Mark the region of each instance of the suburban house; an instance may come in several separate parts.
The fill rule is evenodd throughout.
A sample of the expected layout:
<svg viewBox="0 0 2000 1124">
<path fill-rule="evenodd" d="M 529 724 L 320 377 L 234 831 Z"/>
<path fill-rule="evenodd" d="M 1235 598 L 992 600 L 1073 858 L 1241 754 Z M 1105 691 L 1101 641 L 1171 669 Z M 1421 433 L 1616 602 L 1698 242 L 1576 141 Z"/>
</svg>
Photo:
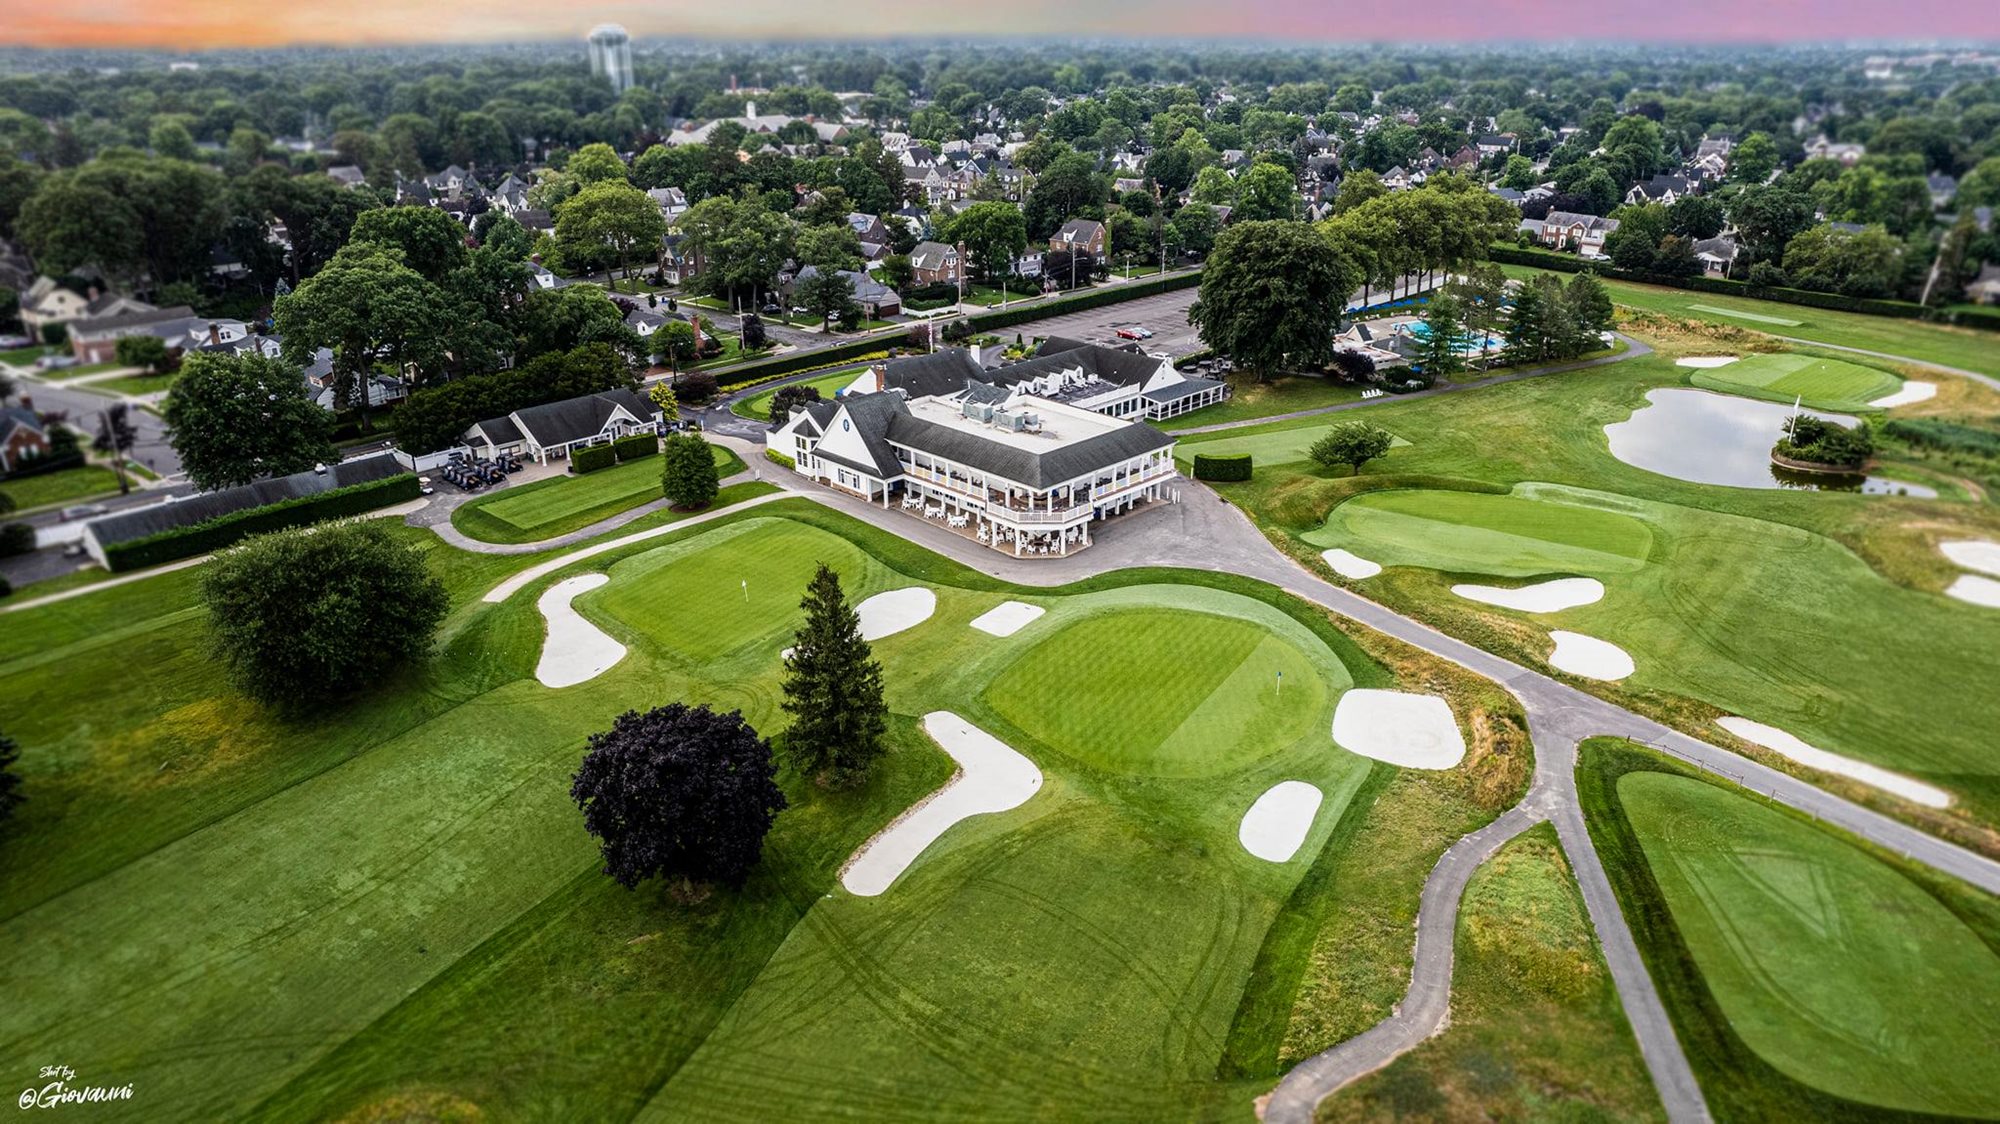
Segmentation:
<svg viewBox="0 0 2000 1124">
<path fill-rule="evenodd" d="M 1619 220 L 1584 214 L 1560 211 L 1550 211 L 1541 224 L 1540 241 L 1545 245 L 1560 249 L 1572 249 L 1586 257 L 1602 256 L 1605 239 L 1620 226 Z"/>
<path fill-rule="evenodd" d="M 1670 206 L 1678 199 L 1694 193 L 1694 185 L 1685 177 L 1659 173 L 1646 182 L 1637 184 L 1627 192 L 1623 202 L 1629 205 L 1653 203 Z"/>
<path fill-rule="evenodd" d="M 1511 153 L 1517 150 L 1518 139 L 1514 134 L 1502 133 L 1480 135 L 1475 142 L 1479 154 L 1483 158 L 1505 153 Z"/>
<path fill-rule="evenodd" d="M 1955 177 L 1941 172 L 1933 171 L 1927 177 L 1926 184 L 1935 209 L 1941 209 L 1949 206 L 1955 198 L 1959 184 Z"/>
<path fill-rule="evenodd" d="M 1702 264 L 1706 275 L 1713 277 L 1727 277 L 1736 260 L 1740 255 L 1740 248 L 1733 237 L 1721 236 L 1714 238 L 1696 241 L 1692 247 L 1694 255 Z"/>
<path fill-rule="evenodd" d="M 1965 287 L 1968 299 L 1980 304 L 1991 305 L 2000 304 L 2000 265 L 1985 262 L 1974 280 Z"/>
<path fill-rule="evenodd" d="M 355 165 L 337 165 L 327 168 L 326 175 L 342 187 L 353 188 L 364 186 L 367 178 L 361 168 Z"/>
<path fill-rule="evenodd" d="M 47 426 L 37 412 L 25 406 L 0 407 L 0 473 L 11 472 L 22 466 L 25 461 L 48 455 L 50 448 Z"/>
<path fill-rule="evenodd" d="M 909 397 L 894 391 L 854 394 L 800 408 L 766 435 L 767 450 L 787 458 L 801 475 L 888 508 L 899 493 L 902 508 L 1014 556 L 1064 555 L 1091 545 L 1091 523 L 1169 497 L 1177 473 L 1172 456 L 1175 439 L 1157 428 L 975 381 L 944 395 Z"/>
<path fill-rule="evenodd" d="M 1119 418 L 1168 419 L 1221 401 L 1229 395 L 1226 383 L 1177 371 L 1169 358 L 1051 337 L 1043 341 L 1034 356 L 1005 366 L 987 367 L 987 352 L 950 347 L 934 353 L 889 360 L 863 373 L 845 393 L 899 392 L 910 398 L 946 395 L 962 390 L 969 382 L 993 386 L 1014 395 L 1028 395 Z"/>
<path fill-rule="evenodd" d="M 625 315 L 623 322 L 641 338 L 648 338 L 668 322 L 669 316 L 651 309 L 635 308 Z"/>
<path fill-rule="evenodd" d="M 659 261 L 662 277 L 669 285 L 682 285 L 699 275 L 705 267 L 705 257 L 676 229 L 670 229 L 663 239 Z"/>
<path fill-rule="evenodd" d="M 964 278 L 964 271 L 957 248 L 944 243 L 926 240 L 917 244 L 910 256 L 913 278 L 918 285 L 957 284 Z"/>
<path fill-rule="evenodd" d="M 463 441 L 481 456 L 492 457 L 504 452 L 530 456 L 540 462 L 567 456 L 573 448 L 606 443 L 636 433 L 659 433 L 661 411 L 642 395 L 629 390 L 616 389 L 551 403 L 521 408 L 503 416 L 476 423 L 464 435 Z"/>
<path fill-rule="evenodd" d="M 1854 143 L 1841 143 L 1833 142 L 1824 134 L 1820 134 L 1803 146 L 1803 153 L 1806 159 L 1831 159 L 1847 167 L 1855 166 L 1866 153 L 1865 145 Z"/>
<path fill-rule="evenodd" d="M 1051 237 L 1048 248 L 1052 251 L 1084 251 L 1100 259 L 1104 256 L 1107 246 L 1106 230 L 1103 224 L 1090 219 L 1071 219 Z"/>
<path fill-rule="evenodd" d="M 645 192 L 657 205 L 668 222 L 672 224 L 689 209 L 690 205 L 682 189 L 675 187 L 650 188 Z"/>
<path fill-rule="evenodd" d="M 244 485 L 191 495 L 92 519 L 83 526 L 82 542 L 88 554 L 101 565 L 108 565 L 105 548 L 197 524 L 232 513 L 401 475 L 409 471 L 390 453 L 384 452 L 288 475 L 263 479 Z"/>
<path fill-rule="evenodd" d="M 20 295 L 18 316 L 25 329 L 38 335 L 43 325 L 55 323 L 67 324 L 82 319 L 149 310 L 155 307 L 136 298 L 113 293 L 100 294 L 93 288 L 86 294 L 80 294 L 46 276 L 40 276 Z"/>
<path fill-rule="evenodd" d="M 206 345 L 231 342 L 241 339 L 248 334 L 247 326 L 240 320 L 196 316 L 190 307 L 183 305 L 164 309 L 148 307 L 143 309 L 89 317 L 73 321 L 69 326 L 69 341 L 73 354 L 82 363 L 100 363 L 114 359 L 117 340 L 132 336 L 149 335 L 160 339 L 170 351 L 187 352 Z"/>
<path fill-rule="evenodd" d="M 900 293 L 864 271 L 838 270 L 835 275 L 847 280 L 851 287 L 854 301 L 862 308 L 867 319 L 874 319 L 901 314 L 902 309 Z M 815 266 L 807 265 L 800 268 L 792 282 L 794 293 L 798 284 L 818 276 L 819 270 Z"/>
</svg>

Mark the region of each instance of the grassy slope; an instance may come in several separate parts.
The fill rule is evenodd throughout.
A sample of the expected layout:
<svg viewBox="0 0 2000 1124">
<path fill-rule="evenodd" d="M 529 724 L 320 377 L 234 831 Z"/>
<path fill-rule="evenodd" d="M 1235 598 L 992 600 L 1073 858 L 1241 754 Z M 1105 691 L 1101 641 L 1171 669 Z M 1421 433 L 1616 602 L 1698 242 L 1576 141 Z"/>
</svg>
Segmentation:
<svg viewBox="0 0 2000 1124">
<path fill-rule="evenodd" d="M 1922 888 L 1829 833 L 1700 780 L 1644 772 L 1628 774 L 1617 783 L 1621 806 L 1680 931 L 1731 1026 L 1761 1057 L 1805 1083 L 1854 1099 L 1918 1111 L 1973 1115 L 2000 1113 L 2000 1057 L 1980 1045 L 2000 1041 L 2000 956 Z"/>
<path fill-rule="evenodd" d="M 1987 751 L 1982 714 L 1994 658 L 1994 622 L 1938 594 L 1956 574 L 1933 548 L 1938 538 L 2000 538 L 2000 513 L 1987 506 L 1886 497 L 1723 488 L 1689 484 L 1626 466 L 1609 455 L 1601 429 L 1643 403 L 1646 388 L 1684 383 L 1687 374 L 1663 354 L 1578 374 L 1503 385 L 1474 394 L 1385 404 L 1371 412 L 1384 426 L 1419 437 L 1351 478 L 1300 466 L 1261 466 L 1255 480 L 1223 491 L 1264 520 L 1295 553 L 1311 559 L 1326 546 L 1345 545 L 1367 558 L 1374 543 L 1322 533 L 1327 515 L 1345 498 L 1390 487 L 1488 488 L 1549 480 L 1566 487 L 1532 486 L 1521 494 L 1574 508 L 1583 519 L 1611 507 L 1649 524 L 1654 539 L 1647 566 L 1632 574 L 1608 574 L 1602 603 L 1538 618 L 1464 601 L 1448 591 L 1461 576 L 1438 570 L 1396 567 L 1360 585 L 1369 595 L 1518 660 L 1541 662 L 1549 652 L 1548 627 L 1567 627 L 1620 644 L 1638 660 L 1639 673 L 1621 685 L 1590 688 L 1717 738 L 1709 719 L 1725 710 L 1784 727 L 1815 745 L 1928 776 L 1965 800 L 1957 821 L 2000 822 L 2000 774 Z M 1894 659 L 1859 658 L 1879 651 L 1897 653 Z"/>
<path fill-rule="evenodd" d="M 481 541 L 506 544 L 535 542 L 578 530 L 644 503 L 660 498 L 661 458 L 647 457 L 582 475 L 565 475 L 505 489 L 474 498 L 453 511 L 452 524 L 463 533 Z M 720 446 L 711 446 L 720 476 L 727 476 L 745 467 L 733 452 Z"/>
<path fill-rule="evenodd" d="M 1320 1121 L 1482 1120 L 1512 1121 L 1563 1119 L 1658 1121 L 1664 1117 L 1552 826 L 1543 824 L 1511 842 L 1483 866 L 1468 886 L 1457 922 L 1451 1022 L 1444 1033 L 1324 1103 Z"/>
<path fill-rule="evenodd" d="M 409 529 L 454 594 L 442 658 L 325 721 L 283 725 L 235 699 L 195 639 L 197 568 L 15 615 L 0 632 L 0 725 L 24 743 L 29 801 L 7 842 L 9 873 L 0 890 L 0 938 L 32 975 L 0 1011 L 0 1067 L 17 1068 L 49 1052 L 150 1089 L 144 1114 L 217 1118 L 261 1109 L 277 1119 L 479 1106 L 498 1117 L 619 1115 L 650 1098 L 726 1008 L 750 1018 L 736 991 L 752 980 L 788 995 L 766 958 L 853 952 L 840 936 L 885 918 L 919 938 L 935 921 L 936 894 L 965 895 L 991 923 L 913 964 L 958 1011 L 1011 1010 L 1021 992 L 995 975 L 949 971 L 950 960 L 1048 971 L 1039 1006 L 992 1025 L 1001 1038 L 963 1056 L 988 1057 L 1028 1035 L 1045 1051 L 1065 1041 L 1052 1027 L 1131 1046 L 1092 1089 L 1113 1096 L 1137 1083 L 1163 1109 L 1240 1117 L 1267 1082 L 1212 1082 L 1225 1045 L 1274 1056 L 1283 1016 L 1242 1032 L 1245 1011 L 1288 1011 L 1296 994 L 1330 1009 L 1304 954 L 1334 915 L 1370 913 L 1292 891 L 1336 854 L 1276 867 L 1247 858 L 1234 841 L 1235 816 L 1272 780 L 1304 772 L 1330 794 L 1304 855 L 1319 851 L 1368 766 L 1325 749 L 1322 731 L 1214 781 L 1102 774 L 1011 727 L 985 703 L 983 685 L 1036 640 L 1037 625 L 1002 643 L 965 626 L 1009 591 L 997 582 L 802 501 L 718 522 L 717 535 L 751 536 L 732 554 L 669 538 L 589 560 L 620 579 L 580 602 L 634 652 L 599 680 L 557 694 L 530 679 L 542 629 L 528 595 L 488 607 L 477 596 L 535 556 L 469 556 Z M 772 838 L 765 890 L 688 908 L 606 887 L 564 791 L 582 736 L 624 708 L 678 697 L 740 707 L 759 725 L 776 724 L 778 659 L 804 569 L 821 556 L 840 563 L 857 595 L 918 580 L 946 583 L 934 621 L 879 643 L 897 712 L 914 716 L 944 700 L 1052 763 L 1047 813 L 969 830 L 882 899 L 813 904 L 853 842 L 942 776 L 943 759 L 917 744 L 906 722 L 878 788 L 808 803 Z M 1166 575 L 1140 572 L 1095 580 L 1075 593 L 1010 591 L 1071 613 L 1160 604 L 1252 618 L 1376 686 L 1393 682 L 1321 614 L 1229 575 L 1187 575 L 1192 590 L 1130 590 Z M 1458 823 L 1426 821 L 1412 865 L 1343 899 L 1356 904 L 1379 887 L 1414 906 L 1427 848 L 1444 846 Z M 880 963 L 850 962 L 860 991 L 825 996 L 826 1010 L 851 1010 L 908 951 L 889 944 Z M 1403 936 L 1370 949 L 1391 984 L 1409 955 Z M 720 1089 L 741 1052 L 719 1049 L 726 1065 L 689 1071 L 689 1082 Z M 1215 949 L 1187 946 L 1187 919 L 1199 918 Z M 847 1057 L 852 1038 L 820 1039 L 824 1058 Z M 982 1074 L 967 1072 L 952 1095 L 976 1100 Z M 1053 960 L 1034 951 L 1053 932 L 1069 955 Z M 749 609 L 737 583 L 758 566 Z M 250 1076 L 216 1083 L 218 1063 Z"/>
<path fill-rule="evenodd" d="M 1607 279 L 1606 283 L 1616 303 L 1624 306 L 1835 345 L 1882 352 L 2000 376 L 2000 337 L 1993 333 L 1908 320 L 1661 287 Z M 1690 309 L 1693 304 L 1798 322 L 1796 327 Z M 1545 271 L 1529 267 L 1507 265 L 1502 267 L 1510 277 L 1528 277 Z"/>
<path fill-rule="evenodd" d="M 1823 1032 L 1867 1023 L 1879 966 L 1858 964 L 1844 943 L 1860 931 L 1883 933 L 1890 942 L 1927 942 L 1940 937 L 1935 924 L 1910 924 L 1903 916 L 1851 912 L 1847 878 L 1875 886 L 1898 879 L 1898 908 L 1906 908 L 1912 890 L 1930 899 L 1922 912 L 1941 909 L 1974 934 L 1989 956 L 2000 955 L 2000 903 L 1955 880 L 1812 822 L 1797 814 L 1630 743 L 1602 738 L 1586 743 L 1577 776 L 1592 840 L 1603 857 L 1621 906 L 1717 1120 L 1828 1119 L 1872 1121 L 1937 1119 L 1851 1101 L 1794 1079 L 1768 1062 L 1742 1037 L 1705 976 L 1694 933 L 1685 932 L 1675 893 L 1665 892 L 1626 802 L 1636 793 L 1642 801 L 1653 794 L 1623 782 L 1628 775 L 1662 774 L 1673 783 L 1714 789 L 1695 798 L 1706 808 L 1723 810 L 1730 824 L 1719 831 L 1705 824 L 1699 849 L 1711 853 L 1738 824 L 1762 837 L 1731 864 L 1739 872 L 1758 862 L 1768 869 L 1763 906 L 1769 918 L 1811 901 L 1841 937 L 1830 943 L 1796 920 L 1785 923 L 1783 952 L 1843 978 L 1809 983 L 1847 1011 L 1823 1026 Z M 1950 1044 L 1970 1070 L 1951 1081 L 1958 1089 L 1986 1074 L 1978 1096 L 1992 1098 L 1991 1052 L 1974 1057 L 1982 1041 L 1964 1020 L 1992 1018 L 1991 1009 L 1974 1011 L 1975 998 L 1961 993 L 1925 1010 L 1907 1009 L 1903 1016 L 1933 1019 L 1947 1032 L 1963 1028 Z M 1849 1035 L 1841 1048 L 1889 1076 L 1875 1091 L 1908 1087 L 1892 1073 L 1897 1064 Z M 1733 879 L 1730 896 L 1741 905 L 1754 883 Z M 1934 1056 L 1902 1061 L 1932 1067 L 1952 1063 Z M 1779 948 L 1740 949 L 1762 960 Z M 1794 1018 L 1808 1018 L 1806 1009 L 1792 1008 Z M 1768 1010 L 1763 1019 L 1783 1018 L 1780 1011 Z M 1837 917 L 1822 910 L 1838 901 Z"/>
<path fill-rule="evenodd" d="M 1806 405 L 1824 409 L 1854 412 L 1868 409 L 1871 401 L 1895 392 L 1901 385 L 1897 377 L 1875 368 L 1841 360 L 1794 353 L 1767 353 L 1745 356 L 1726 366 L 1696 371 L 1691 380 L 1697 386 L 1787 403 L 1802 399 Z"/>
<path fill-rule="evenodd" d="M 1621 512 L 1547 502 L 1527 497 L 1463 491 L 1399 489 L 1364 493 L 1334 508 L 1325 527 L 1304 535 L 1305 541 L 1324 546 L 1366 544 L 1366 557 L 1386 565 L 1406 565 L 1524 577 L 1548 572 L 1631 573 L 1643 567 L 1654 538 L 1647 523 Z"/>
<path fill-rule="evenodd" d="M 84 465 L 43 474 L 0 481 L 0 492 L 13 500 L 17 511 L 59 504 L 66 504 L 115 492 L 118 486 L 116 475 L 111 468 L 95 465 Z"/>
<path fill-rule="evenodd" d="M 832 398 L 840 390 L 851 384 L 866 365 L 856 365 L 828 374 L 805 380 L 802 385 L 817 388 L 823 398 Z M 776 387 L 741 399 L 732 405 L 731 411 L 739 416 L 760 421 L 768 421 L 771 402 L 780 388 Z"/>
</svg>

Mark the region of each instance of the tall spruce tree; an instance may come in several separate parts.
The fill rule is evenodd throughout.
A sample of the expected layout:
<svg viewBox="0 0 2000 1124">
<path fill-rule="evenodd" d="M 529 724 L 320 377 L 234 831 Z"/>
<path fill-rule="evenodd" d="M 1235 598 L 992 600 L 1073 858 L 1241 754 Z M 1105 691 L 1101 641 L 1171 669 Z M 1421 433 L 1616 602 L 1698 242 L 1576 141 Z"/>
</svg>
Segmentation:
<svg viewBox="0 0 2000 1124">
<path fill-rule="evenodd" d="M 802 773 L 826 783 L 841 783 L 860 777 L 882 752 L 887 715 L 882 683 L 882 670 L 860 632 L 858 613 L 847 603 L 838 575 L 822 562 L 808 585 L 800 607 L 807 613 L 804 625 L 796 632 L 794 650 L 786 662 L 783 708 L 795 718 L 786 737 L 786 750 Z"/>
<path fill-rule="evenodd" d="M 1427 332 L 1419 352 L 1423 373 L 1431 381 L 1462 371 L 1466 364 L 1459 351 L 1464 337 L 1462 307 L 1456 298 L 1445 292 L 1438 292 L 1433 295 L 1428 303 L 1424 322 Z"/>
<path fill-rule="evenodd" d="M 1540 285 L 1530 282 L 1520 285 L 1516 293 L 1505 331 L 1509 356 L 1515 363 L 1541 360 L 1546 356 L 1548 349 L 1548 329 L 1547 320 L 1550 314 Z"/>
</svg>

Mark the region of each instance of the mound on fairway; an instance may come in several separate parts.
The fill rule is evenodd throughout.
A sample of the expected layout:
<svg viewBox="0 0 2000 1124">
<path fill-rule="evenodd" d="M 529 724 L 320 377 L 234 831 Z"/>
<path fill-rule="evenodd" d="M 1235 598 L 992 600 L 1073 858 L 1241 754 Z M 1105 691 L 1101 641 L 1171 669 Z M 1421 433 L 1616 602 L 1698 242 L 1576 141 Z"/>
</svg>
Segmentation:
<svg viewBox="0 0 2000 1124">
<path fill-rule="evenodd" d="M 1235 768 L 1312 735 L 1332 694 L 1349 681 L 1340 665 L 1324 649 L 1308 654 L 1307 641 L 1247 619 L 1182 609 L 1134 606 L 1109 609 L 1064 622 L 1003 670 L 988 687 L 985 699 L 1000 716 L 1052 748 L 1106 772 L 1161 776 L 1198 776 Z"/>
<path fill-rule="evenodd" d="M 557 582 L 538 599 L 537 607 L 547 622 L 547 634 L 536 670 L 536 677 L 543 685 L 554 688 L 567 687 L 593 679 L 614 665 L 626 655 L 625 647 L 577 613 L 571 602 L 576 596 L 605 585 L 610 578 L 602 573 L 582 575 Z"/>
<path fill-rule="evenodd" d="M 1797 1081 L 1850 1100 L 1912 1112 L 1986 1117 L 2000 1112 L 2000 1002 L 2000 957 L 1938 900 L 1895 870 L 1834 835 L 1701 779 L 1637 771 L 1617 780 L 1619 799 L 1672 918 L 1730 1028 L 1761 1058 Z"/>
<path fill-rule="evenodd" d="M 1333 718 L 1332 737 L 1337 744 L 1353 753 L 1407 768 L 1442 769 L 1455 767 L 1467 752 L 1460 730 L 1447 702 L 1436 696 L 1378 689 L 1355 689 L 1343 694 Z"/>
<path fill-rule="evenodd" d="M 1510 588 L 1473 584 L 1460 584 L 1452 586 L 1452 592 L 1460 597 L 1525 612 L 1553 612 L 1595 603 L 1604 597 L 1603 583 L 1594 578 L 1561 578 Z"/>
<path fill-rule="evenodd" d="M 1716 724 L 1738 737 L 1813 768 L 1854 779 L 1928 807 L 1945 808 L 1953 801 L 1950 794 L 1934 786 L 1870 764 L 1820 749 L 1779 728 L 1738 716 L 1727 716 L 1716 719 Z"/>
<path fill-rule="evenodd" d="M 1307 836 L 1323 797 L 1318 788 L 1303 781 L 1290 780 L 1279 783 L 1261 794 L 1246 812 L 1239 827 L 1239 840 L 1247 852 L 1261 859 L 1276 863 L 1287 862 L 1295 855 Z"/>
<path fill-rule="evenodd" d="M 1690 379 L 1695 385 L 1725 392 L 1790 402 L 1802 397 L 1806 404 L 1825 409 L 1857 410 L 1902 388 L 1902 381 L 1891 374 L 1851 362 L 1790 353 L 1762 353 L 1747 356 L 1726 366 L 1699 371 Z"/>
<path fill-rule="evenodd" d="M 1450 571 L 1524 577 L 1547 573 L 1632 573 L 1643 567 L 1652 545 L 1652 532 L 1646 523 L 1629 515 L 1603 508 L 1514 495 L 1427 489 L 1398 489 L 1360 494 L 1333 508 L 1324 526 L 1304 535 L 1305 540 L 1320 547 L 1349 547 L 1383 565 L 1415 565 Z"/>
</svg>

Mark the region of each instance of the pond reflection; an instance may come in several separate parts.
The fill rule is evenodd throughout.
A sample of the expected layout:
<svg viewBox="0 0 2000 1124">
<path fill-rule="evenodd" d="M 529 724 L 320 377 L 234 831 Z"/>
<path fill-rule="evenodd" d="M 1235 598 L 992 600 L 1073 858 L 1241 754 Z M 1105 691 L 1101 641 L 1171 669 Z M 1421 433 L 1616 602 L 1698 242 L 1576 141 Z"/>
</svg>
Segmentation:
<svg viewBox="0 0 2000 1124">
<path fill-rule="evenodd" d="M 1935 498 L 1937 492 L 1927 487 L 1877 476 L 1803 473 L 1780 468 L 1770 461 L 1770 452 L 1793 409 L 1787 405 L 1687 388 L 1660 388 L 1647 393 L 1647 404 L 1625 420 L 1604 427 L 1613 456 L 1635 467 L 1692 482 L 1739 487 L 1850 491 Z M 1807 414 L 1849 426 L 1857 421 L 1851 416 L 1806 409 Z"/>
</svg>

